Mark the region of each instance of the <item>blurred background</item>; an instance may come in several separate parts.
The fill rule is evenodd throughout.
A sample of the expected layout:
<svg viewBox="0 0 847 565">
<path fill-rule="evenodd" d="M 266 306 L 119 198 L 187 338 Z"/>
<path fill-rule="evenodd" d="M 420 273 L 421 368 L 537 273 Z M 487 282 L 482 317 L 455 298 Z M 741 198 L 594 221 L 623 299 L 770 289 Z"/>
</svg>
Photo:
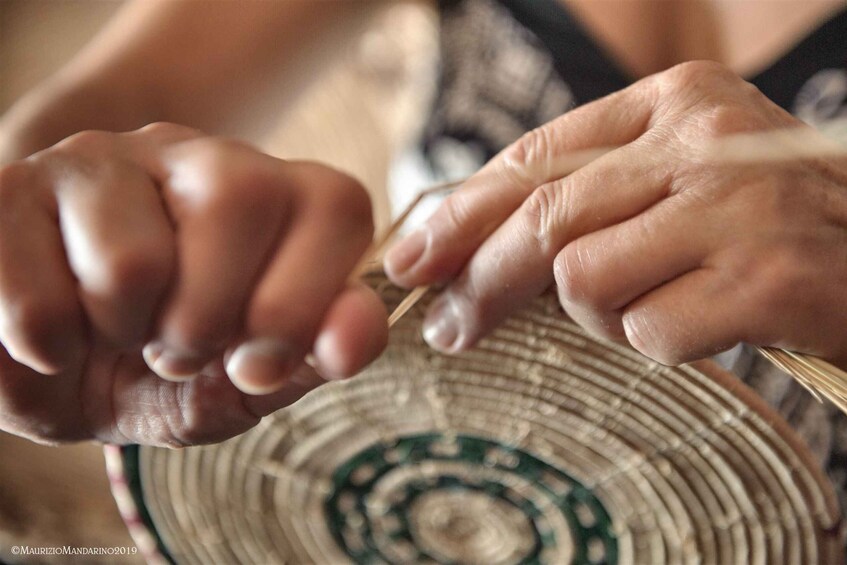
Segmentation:
<svg viewBox="0 0 847 565">
<path fill-rule="evenodd" d="M 357 177 L 371 192 L 378 225 L 385 225 L 390 215 L 385 195 L 386 173 L 392 155 L 415 135 L 431 95 L 437 36 L 434 12 L 428 4 L 409 0 L 389 2 L 379 11 L 353 49 L 346 50 L 284 114 L 269 117 L 279 124 L 266 139 L 256 140 L 267 152 L 286 158 L 310 158 L 329 163 Z M 25 562 L 9 553 L 12 545 L 51 546 L 132 546 L 109 492 L 100 445 L 89 444 L 55 448 L 43 447 L 0 432 L 0 562 Z M 0 0 L 0 114 L 8 108 L 15 100 L 66 61 L 123 5 L 118 0 Z M 69 562 L 68 557 L 39 557 L 38 562 Z M 141 558 L 127 558 L 124 562 L 138 562 Z"/>
</svg>

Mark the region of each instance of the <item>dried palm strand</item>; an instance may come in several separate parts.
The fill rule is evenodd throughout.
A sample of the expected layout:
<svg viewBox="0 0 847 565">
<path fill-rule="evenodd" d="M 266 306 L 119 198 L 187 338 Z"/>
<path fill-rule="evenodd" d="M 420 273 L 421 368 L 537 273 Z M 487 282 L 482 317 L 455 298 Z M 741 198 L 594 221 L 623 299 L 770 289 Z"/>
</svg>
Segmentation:
<svg viewBox="0 0 847 565">
<path fill-rule="evenodd" d="M 736 134 L 719 138 L 705 145 L 703 160 L 717 164 L 736 164 L 785 161 L 825 157 L 847 157 L 847 148 L 810 128 L 792 128 L 752 133 Z M 756 347 L 757 351 L 779 368 L 792 376 L 819 401 L 826 398 L 847 414 L 847 372 L 815 356 L 769 347 Z M 389 242 L 403 225 L 413 211 L 427 196 L 444 193 L 463 184 L 467 178 L 431 187 L 421 192 L 380 237 L 373 244 L 354 273 L 356 279 L 373 266 L 379 263 L 379 258 Z M 560 157 L 553 163 L 546 163 L 548 178 L 563 177 L 568 175 L 597 158 L 616 149 L 612 147 L 603 147 L 572 152 Z M 425 295 L 430 287 L 425 286 L 414 288 L 389 316 L 390 328 Z"/>
<path fill-rule="evenodd" d="M 430 287 L 428 286 L 422 286 L 414 289 L 409 293 L 391 313 L 388 319 L 388 323 L 389 329 L 398 321 L 427 293 Z"/>
<path fill-rule="evenodd" d="M 373 242 L 351 274 L 351 280 L 358 280 L 362 275 L 381 263 L 381 256 L 386 246 L 402 227 L 410 215 L 425 198 L 431 195 L 443 193 L 458 187 L 465 179 L 440 184 L 421 191 L 417 196 L 395 220 L 384 233 Z"/>
<path fill-rule="evenodd" d="M 847 414 L 847 372 L 815 356 L 769 347 L 757 347 L 758 351 L 766 358 L 779 368 L 791 375 L 815 397 L 820 401 L 825 397 L 843 411 Z"/>
</svg>

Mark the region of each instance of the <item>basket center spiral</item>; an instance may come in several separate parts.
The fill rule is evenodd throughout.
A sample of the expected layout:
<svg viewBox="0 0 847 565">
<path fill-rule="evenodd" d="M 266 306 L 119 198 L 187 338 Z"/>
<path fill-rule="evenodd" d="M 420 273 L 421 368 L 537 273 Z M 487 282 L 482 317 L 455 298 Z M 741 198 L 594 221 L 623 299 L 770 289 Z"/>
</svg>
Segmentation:
<svg viewBox="0 0 847 565">
<path fill-rule="evenodd" d="M 391 446 L 372 445 L 342 464 L 334 475 L 332 488 L 325 505 L 335 540 L 355 562 L 417 562 L 431 560 L 444 563 L 616 563 L 617 547 L 608 512 L 590 490 L 562 471 L 521 450 L 478 437 L 430 434 L 398 438 Z"/>
</svg>

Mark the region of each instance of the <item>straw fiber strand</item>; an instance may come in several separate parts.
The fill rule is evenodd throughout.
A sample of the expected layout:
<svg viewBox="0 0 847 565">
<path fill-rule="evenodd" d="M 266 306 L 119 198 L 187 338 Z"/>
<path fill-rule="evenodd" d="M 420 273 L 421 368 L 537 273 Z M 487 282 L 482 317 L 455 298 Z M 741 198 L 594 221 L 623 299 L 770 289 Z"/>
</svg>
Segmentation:
<svg viewBox="0 0 847 565">
<path fill-rule="evenodd" d="M 392 329 L 388 351 L 362 374 L 346 382 L 325 385 L 291 407 L 266 418 L 257 428 L 223 444 L 179 450 L 140 448 L 139 461 L 145 504 L 165 545 L 179 563 L 330 563 L 359 562 L 566 563 L 841 563 L 841 520 L 833 490 L 807 451 L 782 419 L 741 383 L 708 363 L 676 368 L 660 366 L 627 348 L 593 339 L 563 316 L 554 295 L 545 295 L 513 317 L 472 351 L 449 358 L 427 348 L 420 337 L 421 316 L 431 296 L 426 294 Z M 391 309 L 402 301 L 404 293 L 372 275 Z"/>
</svg>

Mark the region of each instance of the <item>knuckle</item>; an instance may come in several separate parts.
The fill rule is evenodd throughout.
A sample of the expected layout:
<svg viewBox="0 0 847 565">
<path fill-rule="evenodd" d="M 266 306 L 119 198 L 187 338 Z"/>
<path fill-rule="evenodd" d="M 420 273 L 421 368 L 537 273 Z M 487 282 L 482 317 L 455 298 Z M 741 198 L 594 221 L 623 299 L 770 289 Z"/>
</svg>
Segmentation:
<svg viewBox="0 0 847 565">
<path fill-rule="evenodd" d="M 239 142 L 220 138 L 203 138 L 191 142 L 184 154 L 185 163 L 187 163 L 197 187 L 202 193 L 202 200 L 206 207 L 238 210 L 255 206 L 264 207 L 275 198 L 273 183 L 268 182 L 267 175 L 257 167 L 251 166 L 250 156 L 255 157 L 255 153 Z"/>
<path fill-rule="evenodd" d="M 218 173 L 232 170 L 229 164 L 232 159 L 232 152 L 240 150 L 234 142 L 220 138 L 210 137 L 206 137 L 198 139 L 185 143 L 185 150 L 186 159 L 203 171 L 207 173 Z"/>
<path fill-rule="evenodd" d="M 321 194 L 321 205 L 329 215 L 342 221 L 346 227 L 366 236 L 368 240 L 372 237 L 374 227 L 373 223 L 371 199 L 366 189 L 357 181 L 351 177 L 341 174 L 335 174 L 332 179 L 324 185 L 325 189 Z"/>
<path fill-rule="evenodd" d="M 500 172 L 510 181 L 519 186 L 533 185 L 536 175 L 532 173 L 540 166 L 546 166 L 554 156 L 554 145 L 549 126 L 541 126 L 524 134 L 502 152 L 500 161 Z"/>
<path fill-rule="evenodd" d="M 543 185 L 537 188 L 531 193 L 522 206 L 523 228 L 535 241 L 540 252 L 546 257 L 551 257 L 559 251 L 558 246 L 560 237 L 559 230 L 562 222 L 560 217 L 566 208 L 565 202 L 566 196 L 562 186 L 557 181 Z"/>
<path fill-rule="evenodd" d="M 169 122 L 160 121 L 151 123 L 133 132 L 146 136 L 150 136 L 156 138 L 174 139 L 191 138 L 201 135 L 200 131 L 193 128 Z"/>
<path fill-rule="evenodd" d="M 759 115 L 753 112 L 747 107 L 736 102 L 716 99 L 704 113 L 704 124 L 705 134 L 709 137 L 718 137 L 728 134 L 762 129 L 765 125 Z"/>
<path fill-rule="evenodd" d="M 206 427 L 210 422 L 203 416 L 207 415 L 197 401 L 198 394 L 191 394 L 190 389 L 186 389 L 181 396 L 180 406 L 173 410 L 175 417 L 162 419 L 167 423 L 162 441 L 169 447 L 179 449 L 204 443 Z"/>
<path fill-rule="evenodd" d="M 112 410 L 111 436 L 119 438 L 120 443 L 131 442 L 176 449 L 191 446 L 190 437 L 183 436 L 188 427 L 186 415 L 190 410 L 188 396 L 190 389 L 194 386 L 193 382 L 176 387 L 159 379 L 138 383 L 146 398 L 156 398 L 142 414 L 138 414 L 131 404 L 124 400 L 116 402 Z"/>
<path fill-rule="evenodd" d="M 55 145 L 54 149 L 59 152 L 63 152 L 86 155 L 94 153 L 99 154 L 104 152 L 111 151 L 114 146 L 116 135 L 109 132 L 97 130 L 85 130 L 72 135 Z"/>
<path fill-rule="evenodd" d="M 700 60 L 680 63 L 672 67 L 663 73 L 664 77 L 672 87 L 677 87 L 688 88 L 692 86 L 699 85 L 716 81 L 738 80 L 738 77 L 729 68 L 722 64 L 714 61 Z"/>
<path fill-rule="evenodd" d="M 579 239 L 564 248 L 554 260 L 554 274 L 560 302 L 566 311 L 574 306 L 587 307 L 591 309 L 596 309 L 596 302 L 591 292 L 591 286 L 588 282 L 588 275 L 580 247 Z"/>
<path fill-rule="evenodd" d="M 169 443 L 175 447 L 184 447 L 221 441 L 246 431 L 257 424 L 260 418 L 251 414 L 237 397 L 240 396 L 230 389 L 224 391 L 218 383 L 206 383 L 198 382 L 192 386 L 183 389 L 179 401 L 179 407 L 175 408 L 176 417 L 171 420 L 167 437 Z"/>
<path fill-rule="evenodd" d="M 437 216 L 439 220 L 444 222 L 448 228 L 455 230 L 460 229 L 467 225 L 473 225 L 474 210 L 466 193 L 460 191 L 449 195 L 440 206 L 437 212 Z"/>
</svg>

